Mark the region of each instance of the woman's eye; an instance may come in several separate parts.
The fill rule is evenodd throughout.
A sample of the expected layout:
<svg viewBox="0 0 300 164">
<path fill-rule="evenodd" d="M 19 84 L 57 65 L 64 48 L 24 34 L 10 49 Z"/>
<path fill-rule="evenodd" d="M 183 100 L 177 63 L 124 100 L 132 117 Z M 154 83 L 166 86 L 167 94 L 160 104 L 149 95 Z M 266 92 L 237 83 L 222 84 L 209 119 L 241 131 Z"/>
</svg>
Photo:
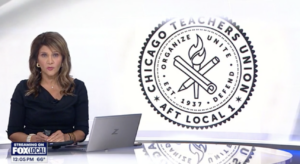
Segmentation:
<svg viewBox="0 0 300 164">
<path fill-rule="evenodd" d="M 40 55 L 43 57 L 47 57 L 47 54 L 43 53 Z"/>
<path fill-rule="evenodd" d="M 54 53 L 53 56 L 54 57 L 58 57 L 60 55 L 58 53 Z"/>
</svg>

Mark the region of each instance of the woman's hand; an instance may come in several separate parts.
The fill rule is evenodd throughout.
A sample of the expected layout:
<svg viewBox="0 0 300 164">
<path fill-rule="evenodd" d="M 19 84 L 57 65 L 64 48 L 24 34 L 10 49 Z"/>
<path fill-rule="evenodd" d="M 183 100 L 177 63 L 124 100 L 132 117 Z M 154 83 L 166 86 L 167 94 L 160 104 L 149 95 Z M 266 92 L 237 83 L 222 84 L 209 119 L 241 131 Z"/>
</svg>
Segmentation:
<svg viewBox="0 0 300 164">
<path fill-rule="evenodd" d="M 30 142 L 47 142 L 48 136 L 47 137 L 44 133 L 43 135 L 43 132 L 39 132 L 35 135 L 31 136 L 31 138 Z"/>
<path fill-rule="evenodd" d="M 59 130 L 55 132 L 49 137 L 48 136 L 47 142 L 64 142 L 65 141 L 65 137 L 64 132 L 63 134 L 61 130 Z"/>
</svg>

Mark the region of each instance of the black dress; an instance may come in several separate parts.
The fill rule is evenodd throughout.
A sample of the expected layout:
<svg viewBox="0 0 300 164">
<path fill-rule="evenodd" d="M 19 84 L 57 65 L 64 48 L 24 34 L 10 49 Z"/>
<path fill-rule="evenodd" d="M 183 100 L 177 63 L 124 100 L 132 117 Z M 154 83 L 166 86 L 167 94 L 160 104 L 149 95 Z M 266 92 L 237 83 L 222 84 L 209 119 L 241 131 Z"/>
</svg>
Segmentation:
<svg viewBox="0 0 300 164">
<path fill-rule="evenodd" d="M 63 133 L 68 133 L 72 132 L 76 130 L 80 130 L 84 132 L 87 137 L 89 131 L 88 118 L 89 120 L 88 111 L 88 100 L 87 91 L 85 86 L 83 82 L 77 79 L 74 79 L 75 87 L 74 96 L 64 96 L 59 100 L 54 99 L 50 93 L 40 85 L 40 91 L 38 96 L 36 97 L 32 94 L 26 97 L 25 94 L 28 89 L 27 84 L 27 80 L 22 80 L 17 86 L 13 94 L 11 101 L 11 106 L 8 127 L 7 131 L 8 137 L 13 133 L 18 132 L 23 132 L 27 134 L 42 132 L 45 130 L 51 130 L 51 134 L 60 129 Z"/>
</svg>

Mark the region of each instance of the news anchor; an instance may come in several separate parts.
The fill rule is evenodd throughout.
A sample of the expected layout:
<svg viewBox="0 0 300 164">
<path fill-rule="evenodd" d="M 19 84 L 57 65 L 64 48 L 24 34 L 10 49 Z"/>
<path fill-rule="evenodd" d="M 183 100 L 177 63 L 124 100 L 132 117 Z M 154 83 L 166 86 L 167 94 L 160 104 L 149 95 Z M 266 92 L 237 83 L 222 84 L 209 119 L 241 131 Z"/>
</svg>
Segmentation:
<svg viewBox="0 0 300 164">
<path fill-rule="evenodd" d="M 11 99 L 11 103 L 7 134 L 9 139 L 13 142 L 62 142 L 72 140 L 76 143 L 84 141 L 89 131 L 88 118 L 89 120 L 88 109 L 88 99 L 87 90 L 84 83 L 80 80 L 70 76 L 71 64 L 70 54 L 65 40 L 58 32 L 46 32 L 37 36 L 32 42 L 29 61 L 29 65 L 31 73 L 28 80 L 22 80 L 16 87 Z M 48 136 L 45 133 L 49 132 Z"/>
</svg>

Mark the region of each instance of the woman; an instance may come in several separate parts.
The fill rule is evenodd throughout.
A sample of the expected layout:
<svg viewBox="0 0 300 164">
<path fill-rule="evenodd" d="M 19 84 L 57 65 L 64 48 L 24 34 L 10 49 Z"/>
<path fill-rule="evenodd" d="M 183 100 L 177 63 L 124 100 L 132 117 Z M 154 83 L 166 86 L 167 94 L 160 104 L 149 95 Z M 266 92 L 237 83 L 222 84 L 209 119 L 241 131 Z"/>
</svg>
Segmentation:
<svg viewBox="0 0 300 164">
<path fill-rule="evenodd" d="M 61 142 L 71 140 L 75 142 L 83 141 L 88 134 L 89 127 L 88 122 L 88 99 L 86 87 L 83 82 L 77 79 L 73 79 L 69 74 L 71 69 L 71 62 L 67 43 L 61 35 L 55 32 L 46 32 L 37 36 L 32 42 L 29 63 L 31 74 L 28 80 L 22 80 L 17 86 L 13 94 L 11 101 L 11 105 L 9 121 L 7 133 L 9 139 L 13 142 Z M 50 133 L 49 135 L 45 135 L 45 131 Z"/>
</svg>

